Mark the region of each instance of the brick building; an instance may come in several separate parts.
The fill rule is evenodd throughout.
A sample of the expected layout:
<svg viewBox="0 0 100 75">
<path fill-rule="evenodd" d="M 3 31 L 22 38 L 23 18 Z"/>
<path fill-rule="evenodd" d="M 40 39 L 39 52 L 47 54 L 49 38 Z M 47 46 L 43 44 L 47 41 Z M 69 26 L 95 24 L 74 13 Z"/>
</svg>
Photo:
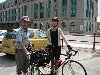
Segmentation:
<svg viewBox="0 0 100 75">
<path fill-rule="evenodd" d="M 30 17 L 31 23 L 30 21 L 30 26 L 33 28 L 37 28 L 42 29 L 46 31 L 47 29 L 51 27 L 52 21 L 51 23 L 51 19 L 55 16 L 59 17 L 60 20 L 59 25 L 62 29 L 62 30 L 66 32 L 67 31 L 71 32 L 84 33 L 82 32 L 87 33 L 93 33 L 95 31 L 96 27 L 96 23 L 97 13 L 95 13 L 99 10 L 94 10 L 97 8 L 97 4 L 98 4 L 97 0 L 6 0 L 5 2 L 1 3 L 0 4 L 0 30 L 2 27 L 2 29 L 6 28 L 7 29 L 8 27 L 15 28 L 19 27 L 19 23 L 20 19 L 23 15 L 28 15 Z"/>
</svg>

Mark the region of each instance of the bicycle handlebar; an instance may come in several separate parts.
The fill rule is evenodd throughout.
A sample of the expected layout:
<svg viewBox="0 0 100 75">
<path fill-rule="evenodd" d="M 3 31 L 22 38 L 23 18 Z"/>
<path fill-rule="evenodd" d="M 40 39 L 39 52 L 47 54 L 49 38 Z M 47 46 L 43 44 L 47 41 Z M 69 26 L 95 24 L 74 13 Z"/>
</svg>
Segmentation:
<svg viewBox="0 0 100 75">
<path fill-rule="evenodd" d="M 71 56 L 75 56 L 78 52 L 78 51 L 71 49 L 69 50 L 68 48 L 68 52 L 67 50 L 66 54 L 60 54 L 66 56 L 70 59 Z M 74 53 L 73 54 L 73 52 L 74 52 Z"/>
<path fill-rule="evenodd" d="M 71 56 L 74 56 L 79 52 L 77 51 L 72 49 L 71 51 L 74 51 L 76 53 Z"/>
</svg>

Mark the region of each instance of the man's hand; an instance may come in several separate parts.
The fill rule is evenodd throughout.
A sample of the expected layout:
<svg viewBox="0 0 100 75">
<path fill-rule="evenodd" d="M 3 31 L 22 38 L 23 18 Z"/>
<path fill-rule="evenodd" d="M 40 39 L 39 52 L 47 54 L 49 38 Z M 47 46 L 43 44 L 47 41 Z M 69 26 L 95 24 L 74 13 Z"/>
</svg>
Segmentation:
<svg viewBox="0 0 100 75">
<path fill-rule="evenodd" d="M 29 55 L 31 53 L 27 51 L 26 55 Z"/>
<path fill-rule="evenodd" d="M 69 45 L 67 45 L 68 49 L 71 50 L 73 48 Z"/>
</svg>

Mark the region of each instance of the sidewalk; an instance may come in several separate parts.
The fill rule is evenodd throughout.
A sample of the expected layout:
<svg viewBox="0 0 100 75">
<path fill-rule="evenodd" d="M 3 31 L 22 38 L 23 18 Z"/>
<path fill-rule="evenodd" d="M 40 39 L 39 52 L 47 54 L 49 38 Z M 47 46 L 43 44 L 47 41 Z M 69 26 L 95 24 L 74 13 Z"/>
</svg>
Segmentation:
<svg viewBox="0 0 100 75">
<path fill-rule="evenodd" d="M 71 45 L 73 49 L 79 51 L 79 52 L 76 56 L 72 57 L 76 60 L 86 60 L 94 57 L 98 55 L 94 50 L 93 52 L 93 48 L 92 45 L 78 44 L 73 43 L 69 43 L 69 45 Z M 64 53 L 62 54 L 66 53 L 67 48 L 65 44 L 64 43 L 64 47 L 62 47 L 62 52 L 60 53 Z M 95 50 L 99 52 L 100 52 L 100 47 L 98 46 L 97 45 Z M 61 59 L 63 58 L 62 56 Z"/>
</svg>

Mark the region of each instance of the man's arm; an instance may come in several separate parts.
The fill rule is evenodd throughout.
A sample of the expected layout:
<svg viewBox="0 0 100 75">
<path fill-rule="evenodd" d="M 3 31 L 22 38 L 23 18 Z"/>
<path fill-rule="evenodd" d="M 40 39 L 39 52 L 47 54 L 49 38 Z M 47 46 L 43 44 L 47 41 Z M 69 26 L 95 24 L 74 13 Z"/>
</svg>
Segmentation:
<svg viewBox="0 0 100 75">
<path fill-rule="evenodd" d="M 66 44 L 66 45 L 70 51 L 72 48 L 70 45 L 68 45 L 67 39 L 65 37 L 65 35 L 64 35 L 62 30 L 60 28 L 60 32 L 63 39 Z"/>
<path fill-rule="evenodd" d="M 18 43 L 20 47 L 20 49 L 21 47 L 23 51 L 26 55 L 28 52 L 22 41 L 18 41 Z"/>
<path fill-rule="evenodd" d="M 60 29 L 59 28 L 61 36 L 64 41 L 67 47 L 68 44 L 67 39 L 66 39 L 64 34 L 62 30 Z"/>
</svg>

